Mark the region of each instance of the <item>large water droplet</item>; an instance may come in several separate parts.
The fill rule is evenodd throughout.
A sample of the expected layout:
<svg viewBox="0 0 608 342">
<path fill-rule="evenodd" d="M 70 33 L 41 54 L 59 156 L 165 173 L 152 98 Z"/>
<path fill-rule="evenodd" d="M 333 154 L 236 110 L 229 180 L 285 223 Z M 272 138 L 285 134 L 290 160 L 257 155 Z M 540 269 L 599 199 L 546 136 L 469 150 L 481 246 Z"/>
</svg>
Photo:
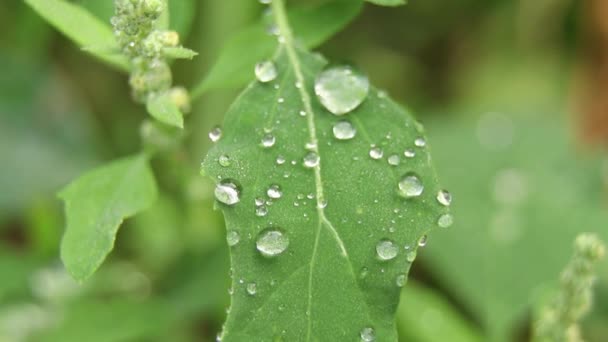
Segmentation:
<svg viewBox="0 0 608 342">
<path fill-rule="evenodd" d="M 410 198 L 417 197 L 421 195 L 424 189 L 424 187 L 421 181 L 418 176 L 412 173 L 409 173 L 404 176 L 398 184 L 399 190 L 400 195 L 406 198 Z"/>
<path fill-rule="evenodd" d="M 450 227 L 453 223 L 453 217 L 452 215 L 448 213 L 449 214 L 444 214 L 439 217 L 437 222 L 438 226 L 442 228 L 446 228 Z"/>
<path fill-rule="evenodd" d="M 270 228 L 261 232 L 258 236 L 256 243 L 256 247 L 259 252 L 263 255 L 267 257 L 274 257 L 279 255 L 287 249 L 289 245 L 289 238 L 280 230 L 274 228 Z"/>
<path fill-rule="evenodd" d="M 227 242 L 230 247 L 234 246 L 238 244 L 240 240 L 240 236 L 238 232 L 234 231 L 228 231 L 226 237 Z"/>
<path fill-rule="evenodd" d="M 335 66 L 327 69 L 320 73 L 316 79 L 315 84 L 315 92 L 320 102 L 327 110 L 336 115 L 343 115 L 350 112 L 360 105 L 368 95 L 369 89 L 369 81 L 367 77 L 353 70 L 347 66 Z"/>
<path fill-rule="evenodd" d="M 378 257 L 382 260 L 389 260 L 393 259 L 397 256 L 398 252 L 398 247 L 393 241 L 386 239 L 382 239 L 384 240 L 380 240 L 376 246 L 376 250 Z"/>
<path fill-rule="evenodd" d="M 319 165 L 320 159 L 320 157 L 314 152 L 309 152 L 303 159 L 303 163 L 305 167 L 309 168 L 313 168 Z"/>
<path fill-rule="evenodd" d="M 398 274 L 395 280 L 395 282 L 398 287 L 402 287 L 406 284 L 407 280 L 407 275 L 402 273 L 400 274 Z"/>
<path fill-rule="evenodd" d="M 370 157 L 377 160 L 382 158 L 383 156 L 383 150 L 379 147 L 372 147 L 369 152 Z"/>
<path fill-rule="evenodd" d="M 218 201 L 227 205 L 234 205 L 240 201 L 240 192 L 236 184 L 228 179 L 217 184 L 215 190 L 215 197 Z"/>
<path fill-rule="evenodd" d="M 437 195 L 437 201 L 441 204 L 445 206 L 450 206 L 452 199 L 452 195 L 446 190 L 440 190 Z"/>
<path fill-rule="evenodd" d="M 360 335 L 361 341 L 368 342 L 372 342 L 376 340 L 376 336 L 375 331 L 372 327 L 365 327 L 360 331 Z"/>
<path fill-rule="evenodd" d="M 271 61 L 264 61 L 256 64 L 255 69 L 255 75 L 258 80 L 259 81 L 264 83 L 269 82 L 273 80 L 277 77 L 278 73 L 275 64 Z"/>
<path fill-rule="evenodd" d="M 275 185 L 272 185 L 268 188 L 267 193 L 268 196 L 273 199 L 278 199 L 282 197 L 282 191 L 279 185 L 273 184 Z"/>
<path fill-rule="evenodd" d="M 265 134 L 262 138 L 261 143 L 263 147 L 268 148 L 274 146 L 276 139 L 272 134 L 268 133 L 269 134 Z"/>
<path fill-rule="evenodd" d="M 253 296 L 254 295 L 257 293 L 257 284 L 255 283 L 248 283 L 246 287 L 246 290 L 248 294 Z"/>
<path fill-rule="evenodd" d="M 217 126 L 213 128 L 212 128 L 208 135 L 210 139 L 213 142 L 218 142 L 222 135 L 222 131 L 221 127 Z"/>
<path fill-rule="evenodd" d="M 348 140 L 354 138 L 356 134 L 356 128 L 348 121 L 339 121 L 333 125 L 333 133 L 335 138 L 339 140 Z"/>
</svg>

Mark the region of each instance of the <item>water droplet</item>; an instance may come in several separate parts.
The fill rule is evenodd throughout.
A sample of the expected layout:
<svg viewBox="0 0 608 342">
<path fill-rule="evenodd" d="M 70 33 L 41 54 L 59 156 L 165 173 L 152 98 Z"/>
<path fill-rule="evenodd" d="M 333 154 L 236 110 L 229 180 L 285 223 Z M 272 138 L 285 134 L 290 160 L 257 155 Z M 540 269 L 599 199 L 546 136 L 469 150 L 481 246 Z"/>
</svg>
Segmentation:
<svg viewBox="0 0 608 342">
<path fill-rule="evenodd" d="M 255 75 L 258 80 L 259 81 L 264 83 L 272 81 L 277 77 L 278 73 L 275 64 L 271 61 L 264 61 L 256 64 L 255 69 Z"/>
<path fill-rule="evenodd" d="M 425 147 L 426 145 L 426 141 L 425 139 L 420 137 L 420 138 L 415 139 L 414 144 L 418 147 Z"/>
<path fill-rule="evenodd" d="M 439 217 L 437 222 L 438 226 L 442 228 L 446 228 L 450 227 L 453 223 L 453 217 L 451 214 L 447 213 L 448 214 L 444 214 Z"/>
<path fill-rule="evenodd" d="M 314 151 L 317 147 L 317 143 L 315 142 L 308 142 L 305 144 L 305 148 L 310 151 Z"/>
<path fill-rule="evenodd" d="M 278 155 L 276 159 L 276 163 L 279 165 L 283 165 L 286 161 L 286 160 L 282 155 Z"/>
<path fill-rule="evenodd" d="M 424 187 L 420 179 L 414 173 L 409 173 L 404 176 L 398 184 L 399 190 L 400 195 L 406 198 L 410 198 L 417 197 L 421 195 L 424 189 Z"/>
<path fill-rule="evenodd" d="M 265 201 L 262 197 L 258 197 L 256 198 L 255 199 L 255 204 L 256 206 L 260 206 L 264 204 L 265 202 Z"/>
<path fill-rule="evenodd" d="M 400 163 L 400 159 L 398 155 L 394 154 L 388 157 L 388 161 L 389 165 L 396 166 L 398 166 Z"/>
<path fill-rule="evenodd" d="M 371 327 L 364 327 L 360 332 L 361 341 L 368 342 L 372 342 L 376 340 L 375 330 Z"/>
<path fill-rule="evenodd" d="M 366 267 L 362 267 L 359 274 L 359 277 L 362 279 L 366 278 L 369 272 L 369 269 Z"/>
<path fill-rule="evenodd" d="M 269 134 L 265 134 L 262 138 L 261 143 L 263 147 L 268 148 L 274 146 L 276 139 L 272 134 L 268 133 Z"/>
<path fill-rule="evenodd" d="M 376 159 L 377 160 L 382 158 L 383 156 L 383 151 L 381 148 L 377 147 L 374 147 L 370 149 L 369 154 L 372 159 Z"/>
<path fill-rule="evenodd" d="M 318 166 L 320 161 L 320 157 L 314 152 L 309 152 L 303 159 L 303 163 L 305 167 L 309 168 L 313 168 Z"/>
<path fill-rule="evenodd" d="M 273 184 L 268 188 L 267 193 L 268 196 L 273 199 L 277 199 L 281 198 L 282 194 L 282 193 L 281 189 L 279 185 Z"/>
<path fill-rule="evenodd" d="M 334 124 L 333 129 L 333 133 L 335 138 L 339 140 L 348 140 L 354 138 L 356 134 L 356 128 L 348 121 L 339 121 Z"/>
<path fill-rule="evenodd" d="M 404 156 L 407 158 L 414 158 L 416 154 L 414 150 L 412 149 L 406 149 L 404 152 Z"/>
<path fill-rule="evenodd" d="M 253 296 L 254 295 L 257 293 L 257 284 L 255 283 L 250 283 L 246 285 L 246 290 L 248 294 Z"/>
<path fill-rule="evenodd" d="M 406 256 L 406 260 L 411 263 L 413 263 L 415 260 L 417 256 L 417 252 L 414 250 L 409 252 L 408 252 Z"/>
<path fill-rule="evenodd" d="M 226 237 L 227 242 L 230 247 L 234 246 L 238 244 L 240 240 L 240 236 L 238 232 L 234 231 L 228 231 Z"/>
<path fill-rule="evenodd" d="M 323 199 L 318 201 L 317 206 L 318 208 L 322 209 L 326 208 L 328 203 L 327 200 Z"/>
<path fill-rule="evenodd" d="M 229 180 L 220 182 L 216 185 L 215 192 L 215 197 L 218 201 L 227 205 L 234 205 L 240 201 L 240 192 L 236 184 Z"/>
<path fill-rule="evenodd" d="M 406 274 L 400 273 L 402 274 L 398 274 L 395 281 L 397 286 L 399 287 L 403 287 L 406 283 L 407 282 L 407 278 Z"/>
<path fill-rule="evenodd" d="M 210 131 L 208 135 L 211 141 L 215 143 L 215 142 L 219 141 L 222 136 L 222 131 L 221 127 L 217 126 Z"/>
<path fill-rule="evenodd" d="M 428 237 L 426 234 L 421 237 L 420 238 L 417 243 L 419 247 L 423 247 L 426 246 L 428 238 Z"/>
<path fill-rule="evenodd" d="M 398 252 L 398 247 L 393 241 L 386 239 L 382 239 L 384 240 L 380 240 L 376 246 L 376 251 L 379 258 L 384 261 L 393 259 L 397 256 Z"/>
<path fill-rule="evenodd" d="M 268 209 L 266 206 L 262 205 L 260 206 L 258 206 L 255 211 L 256 216 L 261 217 L 263 217 L 267 215 L 268 213 Z"/>
<path fill-rule="evenodd" d="M 279 97 L 277 100 L 277 101 L 279 104 L 284 103 L 285 99 L 283 97 Z"/>
<path fill-rule="evenodd" d="M 305 115 L 306 117 L 306 111 L 302 110 L 300 110 L 299 113 L 299 115 L 304 117 Z"/>
<path fill-rule="evenodd" d="M 262 4 L 269 4 L 273 1 L 271 0 L 260 0 L 258 1 Z"/>
<path fill-rule="evenodd" d="M 437 201 L 441 204 L 445 206 L 450 206 L 452 199 L 452 195 L 446 190 L 440 190 L 437 195 Z"/>
<path fill-rule="evenodd" d="M 273 228 L 269 228 L 261 232 L 258 236 L 256 243 L 256 247 L 259 252 L 263 255 L 267 257 L 274 257 L 279 255 L 287 249 L 289 245 L 289 239 L 282 231 Z"/>
<path fill-rule="evenodd" d="M 360 73 L 353 71 L 349 66 L 335 66 L 322 71 L 315 80 L 315 92 L 322 105 L 330 112 L 336 115 L 343 115 L 350 112 L 356 108 L 364 101 L 368 94 L 369 90 L 369 82 L 368 78 Z"/>
<path fill-rule="evenodd" d="M 227 167 L 231 165 L 231 161 L 229 156 L 225 155 L 221 155 L 218 160 L 218 163 L 223 167 Z"/>
</svg>

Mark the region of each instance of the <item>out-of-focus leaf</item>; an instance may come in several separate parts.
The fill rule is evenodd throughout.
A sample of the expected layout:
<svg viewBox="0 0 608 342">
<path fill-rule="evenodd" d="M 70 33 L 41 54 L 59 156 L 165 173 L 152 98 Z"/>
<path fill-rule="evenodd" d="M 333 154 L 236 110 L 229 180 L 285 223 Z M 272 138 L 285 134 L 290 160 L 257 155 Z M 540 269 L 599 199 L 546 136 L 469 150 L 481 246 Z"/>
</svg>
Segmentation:
<svg viewBox="0 0 608 342">
<path fill-rule="evenodd" d="M 121 159 L 91 171 L 82 176 L 61 191 L 60 196 L 65 202 L 67 221 L 67 227 L 61 244 L 61 257 L 67 269 L 74 278 L 81 281 L 89 277 L 100 265 L 113 247 L 116 234 L 119 227 L 123 220 L 149 207 L 156 200 L 157 192 L 154 176 L 148 164 L 148 158 L 144 155 Z"/>
<path fill-rule="evenodd" d="M 398 6 L 406 4 L 406 1 L 404 0 L 365 0 L 367 1 L 374 4 L 384 6 Z"/>
<path fill-rule="evenodd" d="M 175 59 L 193 59 L 196 55 L 197 57 L 198 53 L 190 49 L 181 47 L 171 47 L 169 48 L 164 48 L 163 51 L 164 56 Z"/>
<path fill-rule="evenodd" d="M 208 73 L 192 92 L 193 98 L 199 96 L 207 90 L 221 88 L 234 88 L 242 86 L 252 79 L 254 65 L 262 60 L 270 58 L 277 45 L 277 38 L 268 33 L 268 28 L 261 19 L 256 23 L 244 29 L 229 39 L 221 50 L 217 60 Z M 293 28 L 304 45 L 309 48 L 314 48 L 329 38 L 345 26 L 358 15 L 362 7 L 363 0 L 334 0 L 315 7 L 296 8 L 289 11 L 288 15 Z"/>
<path fill-rule="evenodd" d="M 183 128 L 183 115 L 174 101 L 173 101 L 169 92 L 164 93 L 153 97 L 149 99 L 146 104 L 146 108 L 150 115 L 159 121 L 168 125 Z"/>
<path fill-rule="evenodd" d="M 33 271 L 38 264 L 31 256 L 21 253 L 17 253 L 12 251 L 3 245 L 0 245 L 0 279 L 3 279 L 0 282 L 0 305 L 9 297 L 13 295 L 19 295 L 23 296 L 27 293 L 29 277 L 31 272 Z"/>
<path fill-rule="evenodd" d="M 194 18 L 197 12 L 197 1 L 193 0 L 169 0 L 170 29 L 177 31 L 182 39 L 182 40 L 186 38 L 191 29 Z"/>
<path fill-rule="evenodd" d="M 115 46 L 116 42 L 110 26 L 101 22 L 90 13 L 81 7 L 63 0 L 25 0 L 36 12 L 65 35 L 81 47 L 96 46 Z M 113 54 L 107 54 L 95 49 L 89 51 L 90 53 L 113 66 L 123 71 L 128 71 L 129 67 L 128 62 L 124 56 Z"/>
<path fill-rule="evenodd" d="M 414 282 L 408 282 L 401 294 L 401 299 L 397 313 L 397 322 L 400 334 L 400 340 L 405 341 L 428 342 L 479 342 L 483 341 L 481 334 L 476 330 L 470 322 L 459 313 L 455 307 L 438 293 L 430 289 L 425 288 Z"/>
</svg>

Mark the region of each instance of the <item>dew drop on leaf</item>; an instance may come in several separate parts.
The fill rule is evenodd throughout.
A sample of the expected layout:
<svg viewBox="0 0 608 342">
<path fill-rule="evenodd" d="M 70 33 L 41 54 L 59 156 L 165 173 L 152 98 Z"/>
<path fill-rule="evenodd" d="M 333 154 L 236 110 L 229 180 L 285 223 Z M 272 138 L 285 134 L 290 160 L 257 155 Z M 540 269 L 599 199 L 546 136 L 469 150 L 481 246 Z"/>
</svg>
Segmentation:
<svg viewBox="0 0 608 342">
<path fill-rule="evenodd" d="M 282 197 L 282 191 L 279 185 L 273 184 L 268 188 L 267 193 L 268 196 L 273 199 L 278 199 Z"/>
<path fill-rule="evenodd" d="M 215 143 L 215 142 L 219 141 L 222 136 L 222 131 L 221 127 L 217 126 L 213 128 L 212 128 L 208 135 L 211 141 Z"/>
<path fill-rule="evenodd" d="M 262 205 L 261 205 L 257 207 L 255 211 L 256 216 L 261 217 L 263 217 L 267 215 L 268 214 L 268 210 L 266 206 Z"/>
<path fill-rule="evenodd" d="M 426 140 L 423 138 L 416 138 L 414 142 L 415 146 L 420 147 L 425 147 L 426 145 Z"/>
<path fill-rule="evenodd" d="M 320 159 L 319 155 L 314 152 L 310 152 L 304 157 L 303 162 L 304 166 L 308 168 L 313 168 L 319 165 Z"/>
<path fill-rule="evenodd" d="M 376 246 L 376 251 L 379 258 L 380 259 L 385 261 L 393 259 L 397 256 L 398 252 L 398 247 L 393 241 L 386 239 L 382 239 L 384 240 L 380 240 Z"/>
<path fill-rule="evenodd" d="M 218 160 L 218 163 L 223 167 L 227 167 L 231 165 L 231 161 L 229 156 L 225 155 L 221 155 Z"/>
<path fill-rule="evenodd" d="M 418 176 L 412 173 L 407 173 L 401 180 L 398 185 L 399 189 L 399 194 L 403 197 L 408 198 L 412 198 L 420 196 L 423 193 L 424 187 L 421 181 Z"/>
<path fill-rule="evenodd" d="M 248 294 L 253 296 L 254 295 L 257 293 L 257 284 L 255 283 L 248 283 L 246 287 L 246 290 Z"/>
<path fill-rule="evenodd" d="M 383 156 L 383 151 L 381 148 L 377 147 L 372 147 L 369 152 L 370 157 L 377 160 L 382 158 Z"/>
<path fill-rule="evenodd" d="M 372 342 L 376 340 L 375 330 L 373 328 L 369 327 L 365 327 L 360 331 L 360 335 L 361 341 L 368 342 Z"/>
<path fill-rule="evenodd" d="M 406 149 L 404 152 L 404 156 L 407 158 L 414 158 L 416 153 L 415 152 L 414 150 L 410 149 Z"/>
<path fill-rule="evenodd" d="M 349 140 L 355 137 L 356 133 L 356 128 L 348 121 L 339 121 L 333 125 L 333 133 L 335 138 L 339 140 Z"/>
<path fill-rule="evenodd" d="M 265 202 L 265 201 L 262 197 L 259 197 L 255 198 L 255 205 L 258 206 L 262 206 Z"/>
<path fill-rule="evenodd" d="M 272 228 L 261 231 L 256 241 L 256 247 L 259 252 L 263 255 L 267 257 L 274 257 L 279 255 L 287 249 L 289 245 L 289 238 L 280 230 Z"/>
<path fill-rule="evenodd" d="M 276 163 L 279 165 L 283 165 L 286 161 L 285 157 L 281 155 L 278 155 L 276 159 Z"/>
<path fill-rule="evenodd" d="M 366 267 L 362 267 L 359 274 L 359 277 L 362 279 L 366 278 L 369 272 L 369 269 Z"/>
<path fill-rule="evenodd" d="M 355 71 L 347 66 L 335 66 L 324 70 L 317 76 L 314 87 L 316 95 L 323 106 L 330 112 L 336 115 L 343 115 L 349 113 L 360 105 L 366 98 L 369 92 L 369 79 L 364 75 Z"/>
<path fill-rule="evenodd" d="M 422 236 L 418 241 L 418 246 L 420 247 L 422 247 L 426 246 L 428 238 L 428 237 L 426 234 Z"/>
<path fill-rule="evenodd" d="M 276 139 L 273 134 L 268 133 L 263 136 L 261 142 L 263 147 L 268 148 L 274 146 Z"/>
<path fill-rule="evenodd" d="M 407 278 L 406 274 L 400 273 L 402 274 L 398 274 L 395 280 L 395 282 L 398 287 L 402 287 L 406 284 L 407 280 Z"/>
<path fill-rule="evenodd" d="M 214 194 L 216 199 L 220 202 L 230 206 L 235 204 L 240 201 L 240 192 L 236 184 L 229 180 L 225 180 L 217 184 L 215 190 Z"/>
<path fill-rule="evenodd" d="M 437 201 L 441 204 L 445 206 L 450 206 L 452 199 L 451 193 L 446 190 L 440 190 L 437 195 Z"/>
<path fill-rule="evenodd" d="M 407 253 L 406 258 L 408 262 L 413 263 L 415 260 L 417 256 L 417 252 L 415 250 Z"/>
<path fill-rule="evenodd" d="M 240 236 L 238 232 L 234 231 L 228 231 L 226 237 L 227 242 L 230 247 L 237 245 L 240 241 Z"/>
<path fill-rule="evenodd" d="M 400 163 L 400 159 L 398 155 L 394 154 L 388 157 L 388 161 L 389 165 L 394 166 L 398 166 Z"/>
<path fill-rule="evenodd" d="M 437 222 L 438 226 L 442 228 L 446 228 L 450 227 L 453 223 L 453 217 L 452 215 L 448 213 L 449 214 L 444 214 L 439 217 Z"/>
<path fill-rule="evenodd" d="M 255 69 L 255 75 L 258 81 L 265 83 L 272 81 L 277 77 L 278 73 L 275 64 L 271 61 L 263 61 L 256 64 Z"/>
</svg>

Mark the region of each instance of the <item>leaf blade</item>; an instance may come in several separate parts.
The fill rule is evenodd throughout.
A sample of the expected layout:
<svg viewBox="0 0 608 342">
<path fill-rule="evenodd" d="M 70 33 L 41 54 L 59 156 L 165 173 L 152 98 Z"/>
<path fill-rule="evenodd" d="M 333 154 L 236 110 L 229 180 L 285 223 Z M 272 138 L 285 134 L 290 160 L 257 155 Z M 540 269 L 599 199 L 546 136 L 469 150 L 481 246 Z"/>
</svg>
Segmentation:
<svg viewBox="0 0 608 342">
<path fill-rule="evenodd" d="M 182 113 L 171 97 L 170 92 L 165 92 L 165 93 L 152 97 L 147 101 L 146 106 L 147 110 L 152 117 L 163 123 L 180 128 L 183 128 L 184 122 Z"/>
<path fill-rule="evenodd" d="M 135 156 L 121 159 L 91 171 L 77 179 L 60 192 L 59 197 L 65 201 L 67 225 L 61 244 L 61 257 L 67 269 L 74 278 L 80 281 L 84 280 L 94 273 L 112 249 L 117 231 L 123 220 L 149 207 L 158 196 L 153 174 L 148 164 L 148 157 L 142 154 Z"/>
</svg>

